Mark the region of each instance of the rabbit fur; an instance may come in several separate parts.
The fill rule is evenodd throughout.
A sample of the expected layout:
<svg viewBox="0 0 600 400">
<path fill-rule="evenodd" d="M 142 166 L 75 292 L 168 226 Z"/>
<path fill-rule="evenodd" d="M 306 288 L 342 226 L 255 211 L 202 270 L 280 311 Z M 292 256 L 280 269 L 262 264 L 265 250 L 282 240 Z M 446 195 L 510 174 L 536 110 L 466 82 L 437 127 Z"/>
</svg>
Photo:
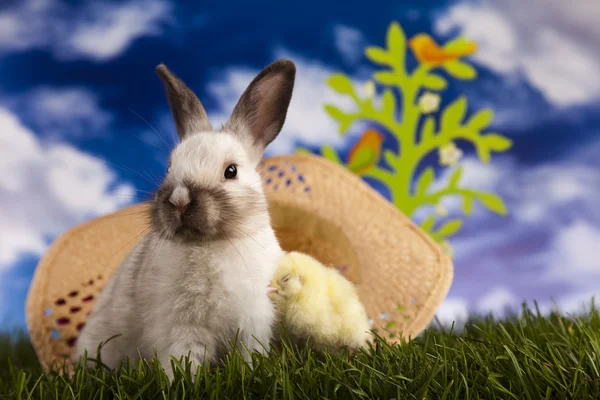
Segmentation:
<svg viewBox="0 0 600 400">
<path fill-rule="evenodd" d="M 276 138 L 283 126 L 294 86 L 295 66 L 290 60 L 278 60 L 264 69 L 250 84 L 235 107 L 229 120 L 219 131 L 213 129 L 199 100 L 191 90 L 162 64 L 156 69 L 164 84 L 180 141 L 170 154 L 167 173 L 150 205 L 150 228 L 113 274 L 100 294 L 76 345 L 74 359 L 79 362 L 83 354 L 93 359 L 102 343 L 100 355 L 103 364 L 114 369 L 127 359 L 150 358 L 157 356 L 169 377 L 174 378 L 169 359 L 189 356 L 194 368 L 205 362 L 216 364 L 235 339 L 246 360 L 251 361 L 251 351 L 268 352 L 275 321 L 274 307 L 268 297 L 267 286 L 283 253 L 270 223 L 267 203 L 256 168 L 266 146 Z"/>
</svg>

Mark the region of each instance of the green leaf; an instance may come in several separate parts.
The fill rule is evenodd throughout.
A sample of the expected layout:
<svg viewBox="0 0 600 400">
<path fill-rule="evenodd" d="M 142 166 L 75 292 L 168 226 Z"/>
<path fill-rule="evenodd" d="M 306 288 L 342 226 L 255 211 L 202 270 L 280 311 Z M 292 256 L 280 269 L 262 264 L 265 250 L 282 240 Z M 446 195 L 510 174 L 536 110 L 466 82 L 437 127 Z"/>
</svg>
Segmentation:
<svg viewBox="0 0 600 400">
<path fill-rule="evenodd" d="M 477 155 L 482 162 L 486 164 L 490 162 L 490 152 L 483 142 L 484 141 L 480 138 L 481 139 L 477 142 L 475 144 L 476 151 Z"/>
<path fill-rule="evenodd" d="M 465 196 L 463 199 L 463 210 L 466 215 L 470 215 L 472 213 L 473 205 L 473 198 L 470 196 Z"/>
<path fill-rule="evenodd" d="M 458 167 L 453 173 L 450 178 L 449 181 L 448 185 L 450 188 L 454 188 L 458 186 L 457 185 L 462 175 L 463 169 L 462 167 Z"/>
<path fill-rule="evenodd" d="M 445 109 L 442 114 L 441 121 L 441 130 L 447 131 L 456 129 L 461 123 L 466 113 L 467 107 L 467 100 L 465 96 L 460 96 L 459 98 L 449 105 Z"/>
<path fill-rule="evenodd" d="M 498 196 L 492 193 L 487 193 L 478 192 L 476 195 L 477 199 L 489 210 L 501 215 L 507 215 L 507 210 L 504 201 Z"/>
<path fill-rule="evenodd" d="M 379 64 L 389 65 L 391 60 L 390 55 L 386 50 L 380 47 L 376 46 L 370 46 L 365 49 L 365 56 L 374 63 Z"/>
<path fill-rule="evenodd" d="M 355 92 L 352 80 L 344 74 L 340 73 L 333 73 L 327 80 L 327 84 L 333 89 L 337 92 L 341 94 L 345 94 L 355 96 Z"/>
<path fill-rule="evenodd" d="M 323 157 L 339 164 L 343 164 L 338 155 L 336 151 L 330 146 L 324 145 L 321 150 L 322 154 Z"/>
<path fill-rule="evenodd" d="M 387 45 L 389 54 L 394 65 L 398 67 L 401 66 L 404 61 L 405 54 L 406 50 L 406 37 L 399 23 L 397 22 L 393 22 L 389 25 L 386 37 L 386 45 Z"/>
<path fill-rule="evenodd" d="M 341 110 L 334 106 L 329 104 L 324 105 L 324 109 L 328 115 L 329 115 L 335 120 L 339 123 L 338 132 L 343 135 L 349 128 L 353 121 L 353 117 L 347 114 Z"/>
<path fill-rule="evenodd" d="M 387 89 L 383 92 L 382 97 L 382 114 L 390 116 L 395 118 L 396 100 L 393 93 L 391 89 Z"/>
<path fill-rule="evenodd" d="M 433 167 L 428 167 L 420 176 L 417 181 L 415 189 L 415 195 L 418 196 L 423 195 L 435 177 L 435 173 Z"/>
<path fill-rule="evenodd" d="M 509 139 L 499 134 L 489 134 L 485 136 L 484 135 L 483 140 L 488 149 L 494 151 L 498 152 L 502 152 L 508 150 L 512 145 L 512 141 Z"/>
<path fill-rule="evenodd" d="M 324 108 L 327 114 L 329 114 L 334 120 L 339 121 L 343 120 L 347 118 L 347 114 L 335 106 L 334 106 L 330 104 L 325 104 Z"/>
<path fill-rule="evenodd" d="M 423 230 L 427 232 L 431 232 L 433 227 L 435 223 L 435 216 L 432 214 L 424 220 L 420 226 Z"/>
<path fill-rule="evenodd" d="M 487 108 L 479 111 L 472 116 L 469 121 L 468 124 L 469 129 L 478 132 L 490 125 L 491 121 L 493 120 L 494 114 L 493 109 Z"/>
<path fill-rule="evenodd" d="M 390 85 L 394 85 L 399 83 L 399 78 L 397 74 L 392 71 L 378 71 L 380 72 L 375 72 L 373 75 L 374 80 L 382 84 L 390 86 Z"/>
<path fill-rule="evenodd" d="M 445 79 L 438 75 L 432 74 L 428 74 L 423 80 L 423 81 L 422 85 L 426 88 L 433 90 L 442 90 L 446 88 L 447 86 L 447 82 Z"/>
<path fill-rule="evenodd" d="M 443 66 L 447 73 L 455 78 L 462 80 L 471 80 L 477 78 L 477 71 L 474 67 L 467 63 L 462 61 L 457 60 L 450 62 L 444 63 Z"/>
<path fill-rule="evenodd" d="M 384 153 L 384 158 L 387 164 L 395 169 L 397 169 L 397 165 L 398 159 L 397 155 L 393 152 L 389 150 L 385 150 Z"/>
<path fill-rule="evenodd" d="M 401 312 L 406 310 L 404 306 L 399 305 L 396 307 L 396 311 L 400 311 Z"/>
<path fill-rule="evenodd" d="M 435 132 L 435 122 L 433 118 L 434 117 L 430 117 L 426 118 L 422 126 L 421 131 L 421 143 L 425 148 L 431 139 L 432 140 L 434 136 Z"/>
<path fill-rule="evenodd" d="M 449 221 L 442 225 L 439 229 L 435 231 L 435 236 L 440 237 L 447 237 L 452 235 L 458 232 L 462 226 L 463 225 L 463 221 L 459 219 L 454 219 Z"/>
<path fill-rule="evenodd" d="M 353 120 L 351 117 L 348 118 L 342 121 L 340 121 L 340 124 L 338 128 L 338 133 L 342 135 L 344 135 L 348 130 L 352 124 Z"/>
</svg>

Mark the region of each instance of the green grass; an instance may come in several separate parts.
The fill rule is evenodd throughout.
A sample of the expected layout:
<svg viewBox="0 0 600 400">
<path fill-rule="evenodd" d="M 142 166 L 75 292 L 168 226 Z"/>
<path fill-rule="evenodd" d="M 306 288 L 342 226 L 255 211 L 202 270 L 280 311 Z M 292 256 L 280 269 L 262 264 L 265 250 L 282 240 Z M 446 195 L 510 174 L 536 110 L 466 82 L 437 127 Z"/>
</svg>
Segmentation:
<svg viewBox="0 0 600 400">
<path fill-rule="evenodd" d="M 193 380 L 186 365 L 177 372 L 175 382 L 171 385 L 154 362 L 138 364 L 137 369 L 126 367 L 117 375 L 102 368 L 88 371 L 79 369 L 71 381 L 56 374 L 42 374 L 26 337 L 13 334 L 0 337 L 0 393 L 10 398 L 71 399 L 156 399 L 181 398 L 240 399 L 244 398 L 309 399 L 353 398 L 394 399 L 600 399 L 600 314 L 593 308 L 587 314 L 577 317 L 562 316 L 556 313 L 544 318 L 538 311 L 524 310 L 520 318 L 512 317 L 497 323 L 490 317 L 469 322 L 460 333 L 430 328 L 412 342 L 391 346 L 378 339 L 374 347 L 353 357 L 337 354 L 317 355 L 309 350 L 299 350 L 286 346 L 279 352 L 273 351 L 269 357 L 255 356 L 256 367 L 253 372 L 246 368 L 238 355 L 228 358 L 222 366 L 212 371 L 201 369 L 197 380 Z"/>
</svg>

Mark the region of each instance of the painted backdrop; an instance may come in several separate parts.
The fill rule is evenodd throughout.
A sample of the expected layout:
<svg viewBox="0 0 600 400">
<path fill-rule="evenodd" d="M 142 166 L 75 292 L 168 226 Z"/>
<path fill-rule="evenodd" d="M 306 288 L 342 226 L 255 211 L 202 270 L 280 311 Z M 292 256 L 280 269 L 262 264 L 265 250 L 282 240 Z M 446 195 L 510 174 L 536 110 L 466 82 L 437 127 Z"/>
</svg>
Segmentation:
<svg viewBox="0 0 600 400">
<path fill-rule="evenodd" d="M 266 155 L 306 151 L 321 154 L 352 169 L 429 232 L 455 259 L 455 281 L 438 314 L 443 323 L 467 317 L 470 312 L 503 314 L 505 310 L 535 299 L 548 311 L 552 298 L 563 311 L 577 311 L 600 290 L 600 259 L 595 253 L 600 244 L 600 23 L 600 4 L 593 0 L 406 1 L 306 1 L 293 3 L 263 1 L 177 2 L 170 0 L 83 1 L 41 0 L 8 1 L 0 5 L 0 314 L 3 328 L 24 324 L 24 299 L 37 261 L 55 236 L 78 223 L 146 198 L 166 168 L 166 148 L 173 142 L 174 128 L 155 66 L 163 61 L 197 92 L 214 124 L 225 121 L 242 91 L 258 71 L 280 56 L 292 59 L 297 64 L 297 83 L 285 127 Z"/>
</svg>

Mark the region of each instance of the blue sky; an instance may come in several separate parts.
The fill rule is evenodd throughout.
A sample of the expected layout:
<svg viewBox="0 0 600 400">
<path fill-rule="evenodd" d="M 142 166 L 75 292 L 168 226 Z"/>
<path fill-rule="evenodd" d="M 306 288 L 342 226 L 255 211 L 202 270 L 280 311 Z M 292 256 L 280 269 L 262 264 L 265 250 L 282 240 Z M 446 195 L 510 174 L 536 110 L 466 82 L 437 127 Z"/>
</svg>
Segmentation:
<svg viewBox="0 0 600 400">
<path fill-rule="evenodd" d="M 332 72 L 344 72 L 361 82 L 374 68 L 362 55 L 364 45 L 382 45 L 389 22 L 399 21 L 408 35 L 427 31 L 442 41 L 460 32 L 477 41 L 481 50 L 472 58 L 481 77 L 474 82 L 453 85 L 445 96 L 465 92 L 474 108 L 491 107 L 497 112 L 492 128 L 512 138 L 515 146 L 507 153 L 493 157 L 491 165 L 480 166 L 466 148 L 464 185 L 497 192 L 506 200 L 510 215 L 503 218 L 478 209 L 452 241 L 455 251 L 455 280 L 449 296 L 440 309 L 440 318 L 464 317 L 469 310 L 501 312 L 505 306 L 536 298 L 547 308 L 551 296 L 566 310 L 573 310 L 600 290 L 600 261 L 592 251 L 600 242 L 600 124 L 600 7 L 595 0 L 578 0 L 577 8 L 559 0 L 500 0 L 492 2 L 440 1 L 346 1 L 260 2 L 230 1 L 176 2 L 168 0 L 98 1 L 23 0 L 3 2 L 0 10 L 0 166 L 4 172 L 0 184 L 0 320 L 7 324 L 24 324 L 23 303 L 35 265 L 53 237 L 73 225 L 141 199 L 155 185 L 141 175 L 163 175 L 166 157 L 163 144 L 144 119 L 171 140 L 174 130 L 162 87 L 153 69 L 162 61 L 194 88 L 215 124 L 225 120 L 246 85 L 261 68 L 280 57 L 290 57 L 297 65 L 297 83 L 286 126 L 268 154 L 289 153 L 296 145 L 313 146 L 328 143 L 345 153 L 353 137 L 338 136 L 335 123 L 322 112 L 323 103 L 336 100 L 323 83 Z M 457 207 L 451 200 L 446 205 L 452 215 Z"/>
</svg>

